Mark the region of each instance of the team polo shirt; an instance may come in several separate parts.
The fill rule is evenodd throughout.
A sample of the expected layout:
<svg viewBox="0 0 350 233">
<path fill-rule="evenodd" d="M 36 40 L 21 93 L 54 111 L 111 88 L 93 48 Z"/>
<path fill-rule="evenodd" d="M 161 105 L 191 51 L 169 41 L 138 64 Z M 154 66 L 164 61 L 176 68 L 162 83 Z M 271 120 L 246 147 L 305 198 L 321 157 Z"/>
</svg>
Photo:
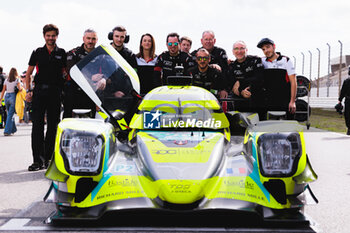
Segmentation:
<svg viewBox="0 0 350 233">
<path fill-rule="evenodd" d="M 29 66 L 36 66 L 36 74 L 34 79 L 35 85 L 49 85 L 53 86 L 62 87 L 64 82 L 63 70 L 66 66 L 66 54 L 65 50 L 60 48 L 56 46 L 52 52 L 49 52 L 45 44 L 44 46 L 38 48 L 32 52 L 29 62 Z"/>
<path fill-rule="evenodd" d="M 283 110 L 288 109 L 288 105 L 290 100 L 291 95 L 290 84 L 289 76 L 295 74 L 295 70 L 293 65 L 290 59 L 286 56 L 282 55 L 278 52 L 278 58 L 272 61 L 267 58 L 262 58 L 262 62 L 264 66 L 264 87 L 266 91 L 267 103 L 268 108 L 272 110 Z"/>
<path fill-rule="evenodd" d="M 266 57 L 262 59 L 263 64 L 265 69 L 279 69 L 286 70 L 286 81 L 289 82 L 289 75 L 294 75 L 295 73 L 295 69 L 289 57 L 279 54 L 281 53 L 276 53 L 279 55 L 278 58 L 272 61 L 267 58 Z"/>
</svg>

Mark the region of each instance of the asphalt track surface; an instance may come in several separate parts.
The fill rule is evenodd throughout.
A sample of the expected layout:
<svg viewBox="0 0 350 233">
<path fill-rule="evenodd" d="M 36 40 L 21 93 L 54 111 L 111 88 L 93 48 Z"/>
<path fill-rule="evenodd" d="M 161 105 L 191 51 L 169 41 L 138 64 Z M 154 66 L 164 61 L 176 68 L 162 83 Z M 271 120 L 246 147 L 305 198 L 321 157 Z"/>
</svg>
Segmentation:
<svg viewBox="0 0 350 233">
<path fill-rule="evenodd" d="M 117 226 L 112 226 L 100 224 L 87 226 L 83 224 L 67 224 L 56 226 L 45 224 L 44 220 L 55 210 L 54 204 L 43 203 L 42 199 L 46 193 L 50 183 L 44 176 L 44 171 L 28 172 L 27 168 L 32 162 L 30 141 L 31 125 L 28 126 L 19 126 L 18 131 L 14 136 L 4 137 L 2 129 L 0 132 L 0 232 L 38 232 L 42 231 L 51 232 L 126 232 L 315 232 L 338 233 L 347 232 L 350 227 L 349 217 L 350 211 L 348 201 L 350 190 L 350 137 L 343 134 L 333 133 L 311 130 L 305 133 L 308 154 L 314 169 L 319 177 L 317 182 L 311 184 L 311 188 L 319 200 L 319 204 L 312 206 L 307 206 L 305 210 L 306 215 L 311 221 L 311 227 L 300 229 L 288 230 L 279 228 L 263 229 L 247 227 L 213 226 L 207 226 L 208 218 L 198 220 L 194 226 L 177 224 L 175 218 L 170 226 L 155 224 L 159 221 L 151 216 L 143 216 L 149 224 L 141 226 L 133 224 L 141 220 L 129 218 L 130 225 L 124 224 Z"/>
</svg>

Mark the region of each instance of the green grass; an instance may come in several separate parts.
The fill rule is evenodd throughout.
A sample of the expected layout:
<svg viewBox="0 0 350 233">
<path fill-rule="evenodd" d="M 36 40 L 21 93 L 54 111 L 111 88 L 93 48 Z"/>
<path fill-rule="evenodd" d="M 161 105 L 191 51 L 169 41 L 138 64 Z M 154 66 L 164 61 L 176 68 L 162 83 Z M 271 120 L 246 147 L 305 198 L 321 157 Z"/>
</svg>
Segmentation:
<svg viewBox="0 0 350 233">
<path fill-rule="evenodd" d="M 330 131 L 341 133 L 346 133 L 347 129 L 345 124 L 344 115 L 341 115 L 334 110 L 336 109 L 328 109 L 312 108 L 310 117 L 309 121 L 311 125 L 311 127 L 317 128 L 325 130 Z M 307 123 L 302 123 L 305 124 Z"/>
</svg>

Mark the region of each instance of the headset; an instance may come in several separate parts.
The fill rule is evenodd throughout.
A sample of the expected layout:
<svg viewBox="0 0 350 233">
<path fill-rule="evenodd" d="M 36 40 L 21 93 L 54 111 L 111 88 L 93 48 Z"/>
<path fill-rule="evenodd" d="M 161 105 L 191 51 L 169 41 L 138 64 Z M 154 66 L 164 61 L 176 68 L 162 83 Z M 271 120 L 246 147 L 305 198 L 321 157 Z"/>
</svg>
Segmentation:
<svg viewBox="0 0 350 233">
<path fill-rule="evenodd" d="M 108 38 L 109 40 L 113 40 L 113 32 L 117 30 L 119 28 L 124 28 L 120 26 L 116 26 L 112 31 L 108 33 Z M 130 36 L 129 35 L 125 35 L 124 43 L 128 43 L 130 39 Z"/>
</svg>

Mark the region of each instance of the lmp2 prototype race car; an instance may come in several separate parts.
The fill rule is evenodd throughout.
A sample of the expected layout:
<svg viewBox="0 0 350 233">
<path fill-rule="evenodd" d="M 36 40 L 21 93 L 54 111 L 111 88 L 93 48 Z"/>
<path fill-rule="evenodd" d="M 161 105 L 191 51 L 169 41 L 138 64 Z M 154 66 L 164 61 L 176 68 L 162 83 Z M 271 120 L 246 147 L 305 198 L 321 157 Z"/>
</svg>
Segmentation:
<svg viewBox="0 0 350 233">
<path fill-rule="evenodd" d="M 172 213 L 189 216 L 196 213 L 254 214 L 262 221 L 276 221 L 304 222 L 308 219 L 302 214 L 304 205 L 318 202 L 310 188 L 309 183 L 317 179 L 306 153 L 302 127 L 296 121 L 258 121 L 256 114 L 234 112 L 224 113 L 216 97 L 205 89 L 183 83 L 189 78 L 181 77 L 170 77 L 168 85 L 155 88 L 142 98 L 137 94 L 140 88 L 137 75 L 130 65 L 109 45 L 105 46 L 101 45 L 71 69 L 71 76 L 96 104 L 104 115 L 104 119 L 74 118 L 64 119 L 58 126 L 54 155 L 45 176 L 52 182 L 44 201 L 56 203 L 56 211 L 49 217 L 47 223 L 62 220 L 85 220 L 98 219 L 107 213 L 148 212 Z M 233 131 L 238 128 L 243 129 L 241 134 Z M 211 215 L 210 221 L 215 221 L 216 215 Z M 238 221 L 235 217 L 229 221 Z"/>
</svg>

